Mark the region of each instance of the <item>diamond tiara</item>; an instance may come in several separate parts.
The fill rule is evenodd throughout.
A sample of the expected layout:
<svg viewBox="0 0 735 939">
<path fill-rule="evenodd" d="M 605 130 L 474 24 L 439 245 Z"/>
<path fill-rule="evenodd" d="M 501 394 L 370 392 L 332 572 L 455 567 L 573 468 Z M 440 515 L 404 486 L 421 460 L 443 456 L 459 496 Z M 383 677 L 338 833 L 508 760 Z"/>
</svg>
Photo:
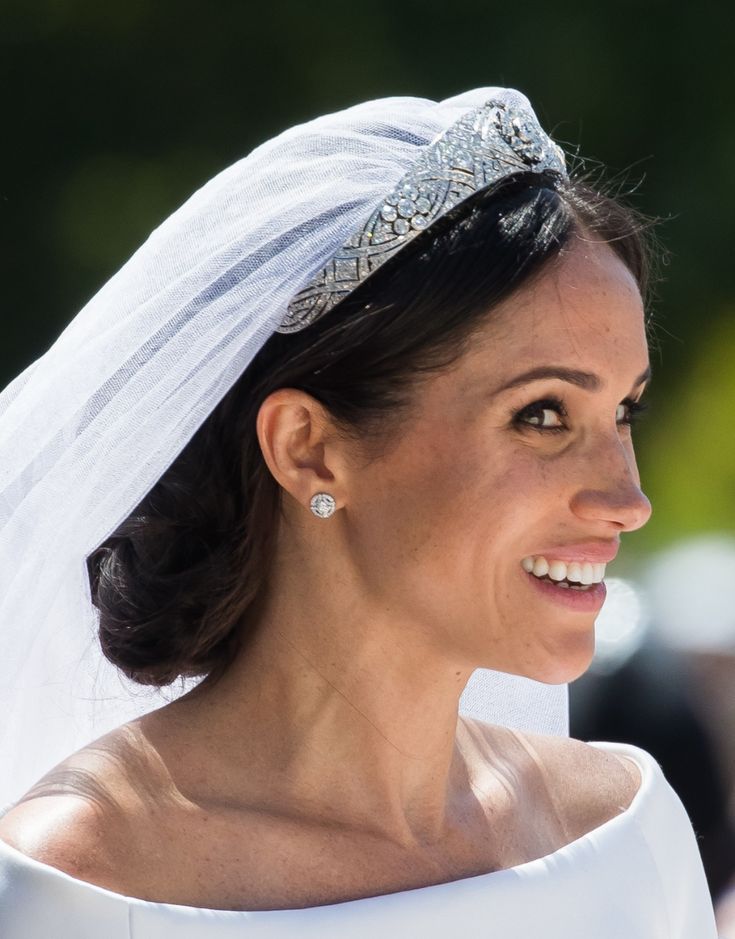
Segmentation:
<svg viewBox="0 0 735 939">
<path fill-rule="evenodd" d="M 470 111 L 427 146 L 417 161 L 372 213 L 365 225 L 348 240 L 310 282 L 289 303 L 286 316 L 276 331 L 282 333 L 298 332 L 310 325 L 330 310 L 417 235 L 470 196 L 507 176 L 522 170 L 540 172 L 551 170 L 566 177 L 564 153 L 544 132 L 532 111 L 492 100 L 479 108 Z"/>
</svg>

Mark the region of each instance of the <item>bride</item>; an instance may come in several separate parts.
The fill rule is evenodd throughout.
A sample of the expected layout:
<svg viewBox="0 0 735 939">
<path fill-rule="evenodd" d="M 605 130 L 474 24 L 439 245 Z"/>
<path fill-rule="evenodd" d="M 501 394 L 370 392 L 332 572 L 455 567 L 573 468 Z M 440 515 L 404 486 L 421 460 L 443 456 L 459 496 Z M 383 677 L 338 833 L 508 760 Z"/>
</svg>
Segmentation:
<svg viewBox="0 0 735 939">
<path fill-rule="evenodd" d="M 651 511 L 636 469 L 632 430 L 650 374 L 646 335 L 647 254 L 640 224 L 627 209 L 569 176 L 560 149 L 542 132 L 525 97 L 508 89 L 478 89 L 440 103 L 406 97 L 371 101 L 290 129 L 211 181 L 165 222 L 38 361 L 0 396 L 4 496 L 2 624 L 11 661 L 2 667 L 6 809 L 0 821 L 0 923 L 4 937 L 158 936 L 443 936 L 463 926 L 493 936 L 708 939 L 716 931 L 694 834 L 683 808 L 650 754 L 629 745 L 571 740 L 566 733 L 566 684 L 587 670 L 594 650 L 594 622 L 605 598 L 605 566 L 617 555 L 622 534 L 645 525 Z M 188 690 L 166 701 L 121 695 L 120 686 L 159 689 L 183 679 Z M 474 712 L 461 704 L 480 681 L 486 695 Z"/>
</svg>

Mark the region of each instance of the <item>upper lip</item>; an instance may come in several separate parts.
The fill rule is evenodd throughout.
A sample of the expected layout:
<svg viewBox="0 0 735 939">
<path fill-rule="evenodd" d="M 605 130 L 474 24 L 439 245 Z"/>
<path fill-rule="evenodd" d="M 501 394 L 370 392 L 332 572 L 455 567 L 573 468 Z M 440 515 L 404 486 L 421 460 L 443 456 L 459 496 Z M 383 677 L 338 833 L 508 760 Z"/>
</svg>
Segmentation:
<svg viewBox="0 0 735 939">
<path fill-rule="evenodd" d="M 561 545 L 536 551 L 528 556 L 535 557 L 542 556 L 548 560 L 557 560 L 569 563 L 574 561 L 596 563 L 608 563 L 616 557 L 620 544 L 617 540 L 612 542 L 589 542 Z"/>
</svg>

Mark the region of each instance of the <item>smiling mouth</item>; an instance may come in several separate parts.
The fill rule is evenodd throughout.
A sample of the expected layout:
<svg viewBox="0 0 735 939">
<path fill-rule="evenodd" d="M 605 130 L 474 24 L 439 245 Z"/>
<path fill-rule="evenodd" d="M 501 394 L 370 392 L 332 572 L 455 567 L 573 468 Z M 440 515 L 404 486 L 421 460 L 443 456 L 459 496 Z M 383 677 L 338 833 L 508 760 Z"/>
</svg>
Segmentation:
<svg viewBox="0 0 735 939">
<path fill-rule="evenodd" d="M 606 562 L 574 561 L 568 562 L 538 555 L 525 557 L 520 564 L 528 574 L 541 581 L 549 583 L 564 589 L 570 589 L 584 591 L 592 588 L 604 580 L 606 569 Z"/>
</svg>

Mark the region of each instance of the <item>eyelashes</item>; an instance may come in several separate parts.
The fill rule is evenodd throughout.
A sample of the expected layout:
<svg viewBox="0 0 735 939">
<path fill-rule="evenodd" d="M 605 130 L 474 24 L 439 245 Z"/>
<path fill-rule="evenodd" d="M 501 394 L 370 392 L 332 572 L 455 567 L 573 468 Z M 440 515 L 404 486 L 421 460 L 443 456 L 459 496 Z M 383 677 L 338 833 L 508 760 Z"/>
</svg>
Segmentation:
<svg viewBox="0 0 735 939">
<path fill-rule="evenodd" d="M 557 433 L 567 429 L 564 423 L 547 426 L 543 424 L 545 417 L 544 412 L 548 411 L 556 413 L 558 417 L 563 419 L 567 417 L 567 411 L 563 401 L 559 398 L 552 396 L 531 403 L 515 413 L 512 420 L 514 426 L 521 430 L 533 429 L 542 433 Z"/>
<path fill-rule="evenodd" d="M 626 418 L 620 422 L 633 426 L 648 408 L 648 403 L 634 400 L 630 398 L 627 398 L 620 402 L 628 408 L 628 413 Z"/>
<path fill-rule="evenodd" d="M 512 415 L 512 424 L 520 430 L 532 429 L 541 433 L 557 433 L 569 430 L 564 420 L 569 415 L 563 400 L 555 396 L 550 396 L 534 402 L 526 406 Z M 631 427 L 638 420 L 649 405 L 626 397 L 618 407 L 625 407 L 625 414 L 617 423 Z M 544 424 L 546 417 L 545 412 L 553 412 L 561 419 L 561 423 L 549 425 Z"/>
</svg>

